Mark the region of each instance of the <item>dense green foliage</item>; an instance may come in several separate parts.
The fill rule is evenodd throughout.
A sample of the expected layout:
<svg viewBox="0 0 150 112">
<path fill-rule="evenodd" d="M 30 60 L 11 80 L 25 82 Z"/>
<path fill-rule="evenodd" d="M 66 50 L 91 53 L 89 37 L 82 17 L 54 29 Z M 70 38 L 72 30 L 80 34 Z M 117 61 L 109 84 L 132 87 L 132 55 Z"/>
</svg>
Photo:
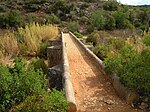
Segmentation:
<svg viewBox="0 0 150 112">
<path fill-rule="evenodd" d="M 43 75 L 43 71 L 40 66 L 41 65 L 37 65 L 38 61 L 42 62 L 40 60 L 36 60 L 27 66 L 23 60 L 21 59 L 17 59 L 13 62 L 15 63 L 13 67 L 14 68 L 5 67 L 2 65 L 0 65 L 0 110 L 3 111 L 7 111 L 15 107 L 15 112 L 21 111 L 25 112 L 26 111 L 51 111 L 62 112 L 66 111 L 67 105 L 67 103 L 64 97 L 62 92 L 59 92 L 55 90 L 51 93 L 48 93 L 47 90 L 47 81 L 44 74 Z"/>
<path fill-rule="evenodd" d="M 40 95 L 28 96 L 25 100 L 25 101 L 21 103 L 17 106 L 15 107 L 14 112 L 21 112 L 19 111 L 24 112 L 50 112 L 48 111 L 53 112 L 66 112 L 67 108 L 67 103 L 63 95 L 63 92 L 62 91 L 58 91 L 54 89 L 52 89 L 54 90 L 50 93 L 45 92 Z"/>
<path fill-rule="evenodd" d="M 4 14 L 0 14 L 0 27 L 5 28 L 9 27 L 13 27 L 22 26 L 24 24 L 20 15 L 20 12 L 15 10 L 13 10 L 9 12 Z"/>
<path fill-rule="evenodd" d="M 113 11 L 114 11 L 118 10 L 119 6 L 119 3 L 117 1 L 114 0 L 106 2 L 103 6 L 104 10 Z"/>
<path fill-rule="evenodd" d="M 103 12 L 99 10 L 96 11 L 91 14 L 91 16 L 90 20 L 93 26 L 97 28 L 95 29 L 101 30 L 99 29 L 103 29 L 105 23 L 105 19 L 103 15 Z"/>
<path fill-rule="evenodd" d="M 77 32 L 76 31 L 78 32 L 80 28 L 80 24 L 79 26 L 78 22 L 72 21 L 74 22 L 70 22 L 68 25 L 68 29 L 73 32 Z"/>
<path fill-rule="evenodd" d="M 118 53 L 117 55 L 112 57 L 113 56 L 108 56 L 108 58 L 106 58 L 104 62 L 105 62 L 106 70 L 111 74 L 117 74 L 119 77 L 121 82 L 127 87 L 133 90 L 135 90 L 141 95 L 149 96 L 150 92 L 149 87 L 150 89 L 150 67 L 149 69 L 150 63 L 150 51 L 149 49 L 145 49 L 139 54 L 138 54 L 133 46 L 129 45 L 125 45 Z"/>
<path fill-rule="evenodd" d="M 150 36 L 146 37 L 145 37 L 143 41 L 143 42 L 146 46 L 150 46 Z"/>
</svg>

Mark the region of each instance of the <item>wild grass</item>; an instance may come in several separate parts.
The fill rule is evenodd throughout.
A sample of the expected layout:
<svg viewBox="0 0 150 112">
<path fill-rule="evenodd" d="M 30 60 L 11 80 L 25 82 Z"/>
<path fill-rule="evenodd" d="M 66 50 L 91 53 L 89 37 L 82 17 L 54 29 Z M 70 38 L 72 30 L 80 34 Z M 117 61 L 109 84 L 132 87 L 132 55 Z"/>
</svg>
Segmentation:
<svg viewBox="0 0 150 112">
<path fill-rule="evenodd" d="M 33 24 L 26 25 L 25 28 L 18 28 L 18 30 L 17 31 L 13 31 L 5 33 L 5 34 L 0 37 L 0 63 L 3 63 L 4 65 L 8 64 L 9 61 L 13 58 L 19 55 L 27 55 L 38 56 L 40 55 L 43 43 L 46 43 L 49 39 L 57 37 L 59 32 L 57 27 L 56 26 L 48 25 L 41 25 L 37 23 L 33 23 Z M 43 50 L 46 50 L 46 46 L 45 49 Z"/>
<path fill-rule="evenodd" d="M 141 37 L 135 36 L 131 37 L 130 37 L 126 39 L 126 43 L 131 45 L 134 46 L 137 52 L 140 53 L 142 52 L 145 46 L 144 45 Z"/>
<path fill-rule="evenodd" d="M 3 35 L 5 36 L 1 37 L 0 43 L 1 49 L 1 50 L 5 50 L 8 54 L 8 55 L 13 56 L 18 56 L 18 55 L 20 51 L 19 45 L 15 36 L 14 33 L 10 32 L 7 33 Z"/>
<path fill-rule="evenodd" d="M 7 54 L 2 51 L 0 51 L 0 64 L 2 64 L 2 65 L 11 67 L 13 64 L 13 60 L 10 55 Z"/>
<path fill-rule="evenodd" d="M 55 38 L 58 36 L 58 28 L 54 26 L 50 25 L 41 25 L 37 23 L 33 23 L 33 24 L 26 25 L 24 29 L 23 28 L 19 28 L 18 31 L 19 35 L 23 38 L 24 42 L 27 47 L 28 52 L 33 54 L 38 55 L 40 52 L 40 46 L 42 42 L 46 42 L 48 39 Z"/>
</svg>

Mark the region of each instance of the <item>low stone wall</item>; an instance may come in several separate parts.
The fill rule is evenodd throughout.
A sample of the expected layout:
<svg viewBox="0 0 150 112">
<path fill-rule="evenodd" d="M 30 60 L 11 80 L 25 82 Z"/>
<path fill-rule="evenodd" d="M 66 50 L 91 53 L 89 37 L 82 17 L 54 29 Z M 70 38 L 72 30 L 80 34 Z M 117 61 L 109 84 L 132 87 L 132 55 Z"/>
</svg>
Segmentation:
<svg viewBox="0 0 150 112">
<path fill-rule="evenodd" d="M 69 107 L 68 111 L 71 112 L 76 112 L 77 110 L 75 99 L 74 93 L 74 89 L 73 88 L 70 74 L 68 61 L 67 57 L 66 48 L 64 40 L 63 33 L 62 34 L 62 56 L 63 60 L 62 58 L 63 66 L 63 86 L 65 90 L 65 94 L 68 102 L 69 103 Z"/>
<path fill-rule="evenodd" d="M 114 75 L 110 75 L 112 76 L 106 74 L 104 70 L 105 68 L 105 67 L 102 61 L 90 50 L 72 33 L 70 31 L 69 33 L 74 41 L 76 42 L 76 44 L 80 46 L 83 50 L 89 57 L 95 65 L 96 66 L 97 66 L 102 73 L 111 79 L 112 84 L 115 89 L 117 93 L 121 98 L 126 100 L 127 103 L 132 104 L 132 103 L 136 96 L 136 94 L 132 92 L 128 89 L 122 85 L 119 79 L 120 78 L 113 74 Z"/>
</svg>

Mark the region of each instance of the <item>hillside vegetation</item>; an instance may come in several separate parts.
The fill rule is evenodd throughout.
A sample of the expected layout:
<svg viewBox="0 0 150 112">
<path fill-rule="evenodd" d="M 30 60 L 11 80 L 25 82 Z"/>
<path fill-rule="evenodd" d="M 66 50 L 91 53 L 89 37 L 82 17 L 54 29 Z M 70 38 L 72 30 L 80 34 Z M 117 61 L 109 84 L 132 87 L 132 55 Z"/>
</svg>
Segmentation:
<svg viewBox="0 0 150 112">
<path fill-rule="evenodd" d="M 97 0 L 45 0 L 1 0 L 0 3 L 0 27 L 3 28 L 13 27 L 24 26 L 28 23 L 37 22 L 41 24 L 47 24 L 49 23 L 54 24 L 58 24 L 61 26 L 69 26 L 72 24 L 76 24 L 76 29 L 71 29 L 73 28 L 69 27 L 70 30 L 75 30 L 77 31 L 82 30 L 81 32 L 85 33 L 89 33 L 93 31 L 94 30 L 106 30 L 123 29 L 130 28 L 128 29 L 133 29 L 137 28 L 141 30 L 142 31 L 147 30 L 145 31 L 149 30 L 150 11 L 150 7 L 146 6 L 140 6 L 138 7 L 122 5 L 119 3 L 115 1 L 106 1 L 108 2 Z"/>
</svg>

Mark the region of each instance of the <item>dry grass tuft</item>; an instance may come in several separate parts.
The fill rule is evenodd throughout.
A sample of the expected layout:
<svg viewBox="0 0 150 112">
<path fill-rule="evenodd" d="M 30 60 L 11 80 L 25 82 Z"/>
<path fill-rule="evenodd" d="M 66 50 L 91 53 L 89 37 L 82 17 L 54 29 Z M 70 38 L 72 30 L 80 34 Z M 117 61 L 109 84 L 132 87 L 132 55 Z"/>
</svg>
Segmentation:
<svg viewBox="0 0 150 112">
<path fill-rule="evenodd" d="M 18 28 L 18 31 L 14 32 L 8 32 L 0 37 L 0 64 L 6 65 L 10 66 L 12 63 L 12 58 L 19 55 L 30 55 L 35 56 L 39 55 L 41 48 L 41 44 L 46 43 L 49 39 L 57 37 L 59 32 L 58 33 L 58 28 L 54 26 L 50 25 L 41 25 L 37 23 L 38 24 L 32 23 L 34 24 L 26 25 L 25 28 Z"/>
<path fill-rule="evenodd" d="M 13 66 L 13 58 L 12 60 L 11 55 L 9 55 L 5 53 L 4 54 L 1 50 L 0 52 L 0 64 L 4 65 L 5 66 L 9 66 L 9 67 Z"/>
<path fill-rule="evenodd" d="M 50 25 L 39 25 L 37 22 L 36 24 L 34 23 L 29 25 L 26 25 L 24 29 L 23 28 L 19 28 L 18 30 L 19 34 L 23 37 L 24 42 L 27 47 L 28 53 L 32 53 L 33 54 L 38 55 L 40 51 L 40 45 L 43 41 L 44 42 L 48 41 L 48 39 L 55 38 L 58 36 L 58 28 L 54 26 Z"/>
<path fill-rule="evenodd" d="M 10 32 L 6 33 L 2 38 L 1 36 L 0 45 L 2 50 L 5 50 L 6 53 L 8 53 L 8 55 L 13 56 L 17 56 L 19 54 L 20 50 L 17 40 L 14 34 L 15 33 L 11 33 Z"/>
</svg>

